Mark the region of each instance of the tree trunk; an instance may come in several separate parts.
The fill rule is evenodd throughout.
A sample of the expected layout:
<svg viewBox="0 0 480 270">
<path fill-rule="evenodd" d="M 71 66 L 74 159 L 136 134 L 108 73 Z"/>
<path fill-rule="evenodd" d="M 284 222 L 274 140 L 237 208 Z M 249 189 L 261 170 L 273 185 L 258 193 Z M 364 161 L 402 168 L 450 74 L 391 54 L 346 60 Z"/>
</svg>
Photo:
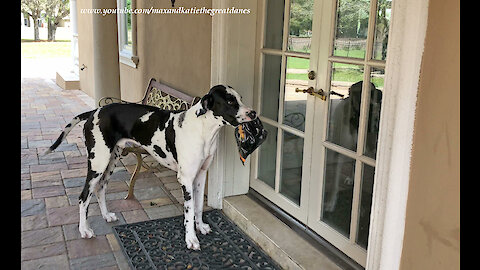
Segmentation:
<svg viewBox="0 0 480 270">
<path fill-rule="evenodd" d="M 37 41 L 39 40 L 39 30 L 38 19 L 34 17 L 32 17 L 34 26 L 33 29 L 34 27 L 34 40 Z"/>
</svg>

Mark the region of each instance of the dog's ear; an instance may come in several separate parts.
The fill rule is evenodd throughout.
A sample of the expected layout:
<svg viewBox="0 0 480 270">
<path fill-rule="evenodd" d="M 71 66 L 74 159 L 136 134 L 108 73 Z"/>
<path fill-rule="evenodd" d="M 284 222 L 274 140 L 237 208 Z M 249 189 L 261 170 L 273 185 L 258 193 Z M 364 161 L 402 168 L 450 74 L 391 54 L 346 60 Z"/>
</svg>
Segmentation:
<svg viewBox="0 0 480 270">
<path fill-rule="evenodd" d="M 196 112 L 197 117 L 202 115 L 204 114 L 213 107 L 213 96 L 210 94 L 206 94 L 208 95 L 203 96 L 200 102 L 202 106 L 203 107 Z"/>
</svg>

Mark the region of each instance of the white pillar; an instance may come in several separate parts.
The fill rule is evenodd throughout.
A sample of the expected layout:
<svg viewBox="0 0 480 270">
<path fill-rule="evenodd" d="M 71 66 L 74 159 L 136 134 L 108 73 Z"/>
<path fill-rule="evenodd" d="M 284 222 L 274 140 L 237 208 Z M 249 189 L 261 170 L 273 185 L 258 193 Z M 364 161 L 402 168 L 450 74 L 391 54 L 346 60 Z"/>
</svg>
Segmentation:
<svg viewBox="0 0 480 270">
<path fill-rule="evenodd" d="M 75 0 L 70 0 L 70 24 L 72 36 L 71 42 L 72 50 L 73 73 L 79 76 L 79 64 L 78 43 L 78 37 L 77 16 L 77 1 Z"/>
</svg>

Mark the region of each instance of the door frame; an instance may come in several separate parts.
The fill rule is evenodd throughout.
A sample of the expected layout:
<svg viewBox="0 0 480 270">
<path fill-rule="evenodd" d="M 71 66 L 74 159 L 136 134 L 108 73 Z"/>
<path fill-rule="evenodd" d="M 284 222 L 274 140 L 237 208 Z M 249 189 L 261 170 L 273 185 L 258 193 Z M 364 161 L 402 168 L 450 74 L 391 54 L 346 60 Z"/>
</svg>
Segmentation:
<svg viewBox="0 0 480 270">
<path fill-rule="evenodd" d="M 386 62 L 385 80 L 383 101 L 378 142 L 369 238 L 367 256 L 366 269 L 399 269 L 402 252 L 410 169 L 410 164 L 418 85 L 425 38 L 428 14 L 428 0 L 392 0 L 392 14 L 389 35 L 389 47 Z M 241 50 L 242 44 L 232 44 L 225 40 L 227 28 L 221 23 L 228 23 L 228 20 L 219 19 L 223 16 L 245 16 L 237 15 L 217 14 L 212 20 L 212 54 L 211 71 L 212 85 L 217 82 L 219 78 L 227 78 L 227 72 L 233 71 L 217 67 L 225 65 L 224 55 L 233 50 Z M 231 169 L 233 165 L 217 159 L 216 167 L 209 169 L 208 204 L 221 209 L 224 193 L 224 186 L 234 179 L 225 179 L 225 172 Z M 252 9 L 261 10 L 264 0 L 237 1 L 233 0 L 212 0 L 212 8 L 224 8 L 234 6 L 238 8 L 257 6 Z M 225 157 L 226 153 L 225 147 L 218 147 L 216 157 Z M 257 55 L 255 51 L 253 70 L 258 71 L 259 65 Z M 253 89 L 259 89 L 259 84 L 256 79 L 251 94 L 255 97 Z M 249 179 L 245 177 L 239 180 L 248 183 Z M 250 13 L 254 21 L 257 14 Z M 262 34 L 257 31 L 256 36 Z"/>
</svg>

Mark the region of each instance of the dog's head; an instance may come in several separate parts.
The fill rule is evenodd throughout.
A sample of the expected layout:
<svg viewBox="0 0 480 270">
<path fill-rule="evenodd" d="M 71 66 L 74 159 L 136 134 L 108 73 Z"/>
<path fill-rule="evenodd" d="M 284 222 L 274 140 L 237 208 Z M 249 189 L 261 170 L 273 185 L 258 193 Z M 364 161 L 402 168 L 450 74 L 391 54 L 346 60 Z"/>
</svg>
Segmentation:
<svg viewBox="0 0 480 270">
<path fill-rule="evenodd" d="M 204 114 L 209 110 L 212 111 L 214 116 L 223 120 L 228 124 L 233 126 L 237 126 L 242 123 L 251 121 L 257 118 L 256 112 L 242 103 L 241 97 L 232 87 L 223 85 L 216 85 L 210 89 L 209 93 L 202 98 L 201 101 L 202 109 L 197 112 L 197 116 Z"/>
</svg>

